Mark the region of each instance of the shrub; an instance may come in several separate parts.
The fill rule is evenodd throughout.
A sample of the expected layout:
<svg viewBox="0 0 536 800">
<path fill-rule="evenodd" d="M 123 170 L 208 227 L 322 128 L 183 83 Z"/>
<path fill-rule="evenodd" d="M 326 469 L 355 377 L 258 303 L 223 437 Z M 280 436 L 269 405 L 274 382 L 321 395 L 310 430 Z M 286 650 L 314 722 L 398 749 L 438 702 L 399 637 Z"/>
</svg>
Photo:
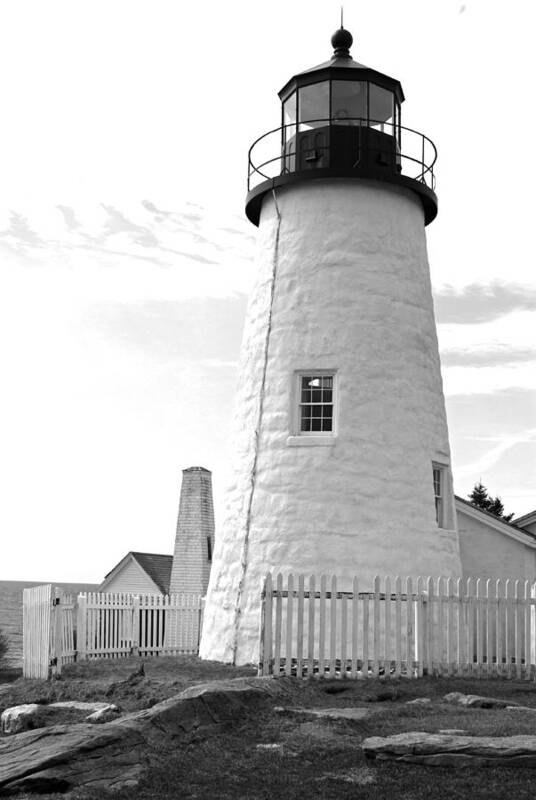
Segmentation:
<svg viewBox="0 0 536 800">
<path fill-rule="evenodd" d="M 9 648 L 7 637 L 3 634 L 0 629 L 0 664 L 1 666 Z"/>
</svg>

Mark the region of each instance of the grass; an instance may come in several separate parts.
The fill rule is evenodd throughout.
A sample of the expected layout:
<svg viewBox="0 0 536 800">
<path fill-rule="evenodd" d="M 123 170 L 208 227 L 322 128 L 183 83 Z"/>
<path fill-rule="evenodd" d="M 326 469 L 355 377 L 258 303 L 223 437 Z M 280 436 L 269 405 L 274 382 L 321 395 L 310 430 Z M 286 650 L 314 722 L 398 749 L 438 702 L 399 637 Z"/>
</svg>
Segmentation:
<svg viewBox="0 0 536 800">
<path fill-rule="evenodd" d="M 473 679 L 423 678 L 418 680 L 298 681 L 292 705 L 306 708 L 360 706 L 370 710 L 370 715 L 359 721 L 321 719 L 288 711 L 282 715 L 269 706 L 244 717 L 239 726 L 209 736 L 181 750 L 163 765 L 152 767 L 134 794 L 137 800 L 177 800 L 215 798 L 219 800 L 296 800 L 306 798 L 369 800 L 450 800 L 469 797 L 498 800 L 510 794 L 521 800 L 534 797 L 535 770 L 524 768 L 474 768 L 458 769 L 365 761 L 360 744 L 367 736 L 383 736 L 412 730 L 436 732 L 443 728 L 460 728 L 474 735 L 498 736 L 536 733 L 536 715 L 496 709 L 467 709 L 443 702 L 441 697 L 451 691 L 492 696 L 536 707 L 536 684 L 504 679 L 477 680 Z M 255 674 L 252 668 L 237 669 L 192 658 L 145 660 L 145 676 L 136 675 L 140 660 L 83 662 L 66 670 L 63 679 L 50 684 L 17 680 L 9 688 L 22 702 L 35 693 L 61 695 L 61 699 L 110 699 L 129 711 L 178 693 L 187 686 L 208 680 Z M 74 791 L 72 800 L 107 800 L 106 791 Z M 110 795 L 115 800 L 132 800 L 132 788 Z M 406 705 L 407 700 L 425 696 L 433 700 L 428 705 Z M 60 794 L 43 795 L 43 800 L 59 800 Z M 0 706 L 6 706 L 6 694 L 0 695 Z"/>
<path fill-rule="evenodd" d="M 89 660 L 64 667 L 60 680 L 49 681 L 25 679 L 18 676 L 0 695 L 0 713 L 8 707 L 24 703 L 47 703 L 66 700 L 99 701 L 114 703 L 124 711 L 133 711 L 147 708 L 162 700 L 177 694 L 189 686 L 207 681 L 235 677 L 256 675 L 256 671 L 251 667 L 235 668 L 215 662 L 202 661 L 194 657 L 185 656 L 181 657 L 166 657 L 142 660 L 138 658 Z M 144 675 L 137 674 L 143 664 Z"/>
</svg>

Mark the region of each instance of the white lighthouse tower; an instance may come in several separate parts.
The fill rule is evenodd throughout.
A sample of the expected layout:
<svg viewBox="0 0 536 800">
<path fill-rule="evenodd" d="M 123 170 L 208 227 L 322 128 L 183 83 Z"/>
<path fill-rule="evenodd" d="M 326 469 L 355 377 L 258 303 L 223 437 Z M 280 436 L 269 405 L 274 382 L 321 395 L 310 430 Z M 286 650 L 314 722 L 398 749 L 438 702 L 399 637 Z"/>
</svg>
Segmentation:
<svg viewBox="0 0 536 800">
<path fill-rule="evenodd" d="M 338 575 L 343 584 L 355 575 L 372 587 L 373 575 L 462 575 L 455 517 L 449 444 L 424 229 L 438 213 L 434 181 L 435 146 L 428 138 L 401 125 L 402 88 L 399 81 L 354 61 L 349 53 L 353 36 L 342 27 L 332 38 L 332 60 L 292 77 L 281 90 L 282 127 L 260 138 L 251 148 L 246 215 L 259 228 L 255 286 L 250 301 L 243 342 L 234 440 L 235 477 L 227 498 L 227 518 L 216 542 L 200 651 L 202 657 L 240 664 L 257 660 L 261 585 L 266 572 Z"/>
</svg>

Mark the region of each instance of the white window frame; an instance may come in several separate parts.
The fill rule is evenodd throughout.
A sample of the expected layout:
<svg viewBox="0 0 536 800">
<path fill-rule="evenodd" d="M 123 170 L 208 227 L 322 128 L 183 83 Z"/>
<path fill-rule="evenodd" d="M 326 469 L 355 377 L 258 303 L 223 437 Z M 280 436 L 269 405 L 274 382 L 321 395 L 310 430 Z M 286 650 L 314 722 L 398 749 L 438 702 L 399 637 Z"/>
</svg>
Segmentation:
<svg viewBox="0 0 536 800">
<path fill-rule="evenodd" d="M 296 446 L 321 445 L 328 446 L 334 443 L 337 431 L 337 412 L 338 390 L 337 369 L 324 369 L 312 368 L 296 371 L 293 375 L 293 385 L 291 393 L 292 408 L 291 413 L 291 428 L 290 435 L 287 440 L 287 444 Z M 332 397 L 332 431 L 301 431 L 301 381 L 304 376 L 319 377 L 329 377 L 333 378 Z"/>
<path fill-rule="evenodd" d="M 439 528 L 445 528 L 445 485 L 448 467 L 446 465 L 436 462 L 432 462 L 432 480 L 433 486 L 436 517 L 436 523 Z M 439 487 L 436 486 L 436 472 L 438 473 L 439 483 Z"/>
</svg>

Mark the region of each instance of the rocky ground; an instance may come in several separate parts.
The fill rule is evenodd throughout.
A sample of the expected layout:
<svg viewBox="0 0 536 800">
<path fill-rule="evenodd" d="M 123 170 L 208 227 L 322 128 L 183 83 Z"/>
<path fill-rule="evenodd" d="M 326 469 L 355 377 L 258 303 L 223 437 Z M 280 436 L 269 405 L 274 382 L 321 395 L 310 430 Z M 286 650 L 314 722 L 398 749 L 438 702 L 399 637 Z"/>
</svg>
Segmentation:
<svg viewBox="0 0 536 800">
<path fill-rule="evenodd" d="M 213 797 L 232 800 L 270 798 L 401 798 L 405 800 L 468 797 L 502 798 L 513 793 L 519 798 L 533 797 L 536 772 L 529 767 L 477 766 L 457 769 L 367 758 L 362 743 L 381 738 L 384 752 L 396 750 L 388 738 L 414 732 L 441 737 L 536 737 L 536 686 L 531 683 L 501 680 L 446 679 L 342 681 L 251 680 L 254 669 L 235 669 L 187 658 L 146 660 L 142 674 L 139 660 L 83 663 L 66 670 L 62 680 L 51 683 L 17 680 L 0 689 L 0 710 L 22 702 L 37 701 L 46 709 L 44 728 L 0 738 L 0 782 L 6 791 L 25 797 L 28 788 L 41 791 L 44 798 L 60 798 L 58 790 L 66 791 L 74 798 L 103 799 L 112 785 L 116 800 L 130 800 L 134 793 L 141 800 Z M 122 709 L 118 721 L 95 726 L 65 718 L 60 726 L 49 703 L 70 700 L 113 702 Z M 479 704 L 444 696 L 453 692 L 499 699 L 504 702 Z M 212 679 L 226 683 L 200 689 L 199 684 Z M 28 752 L 32 754 L 34 769 L 30 772 Z M 69 742 L 67 759 L 61 742 Z"/>
</svg>

